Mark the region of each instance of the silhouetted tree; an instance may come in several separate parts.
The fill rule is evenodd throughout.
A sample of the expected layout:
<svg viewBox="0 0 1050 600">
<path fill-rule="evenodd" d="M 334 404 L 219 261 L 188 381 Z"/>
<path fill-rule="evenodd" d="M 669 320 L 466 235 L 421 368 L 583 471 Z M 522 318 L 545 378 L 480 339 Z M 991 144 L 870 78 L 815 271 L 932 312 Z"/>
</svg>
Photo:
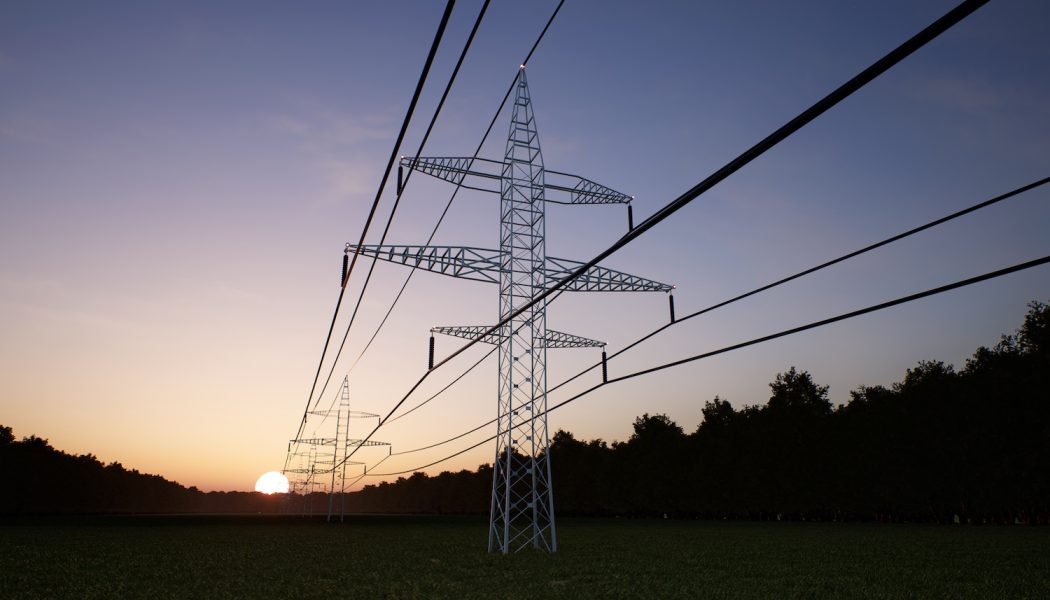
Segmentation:
<svg viewBox="0 0 1050 600">
<path fill-rule="evenodd" d="M 633 422 L 633 434 L 625 442 L 584 441 L 563 430 L 555 433 L 550 447 L 556 512 L 583 515 L 693 515 L 713 518 L 782 519 L 835 519 L 1047 523 L 1050 513 L 1050 316 L 1050 306 L 1032 303 L 1021 327 L 992 348 L 979 347 L 960 372 L 940 361 L 921 361 L 892 386 L 861 386 L 851 392 L 848 404 L 832 409 L 827 386 L 818 385 L 810 374 L 794 367 L 775 376 L 767 404 L 736 408 L 717 396 L 701 408 L 702 421 L 689 436 L 668 416 L 644 414 Z M 33 436 L 16 441 L 11 428 L 0 426 L 0 470 L 7 478 L 0 492 L 1 513 L 124 512 L 252 512 L 277 510 L 282 499 L 251 493 L 207 493 L 129 469 L 116 462 L 104 466 L 94 455 L 70 456 L 51 447 L 47 440 Z M 493 467 L 486 464 L 473 471 L 443 472 L 433 477 L 420 473 L 367 487 L 345 497 L 349 511 L 460 514 L 487 514 Z M 286 505 L 327 510 L 327 495 L 285 498 Z"/>
<path fill-rule="evenodd" d="M 730 402 L 723 400 L 716 395 L 712 401 L 706 403 L 702 410 L 703 420 L 698 427 L 698 429 L 705 427 L 723 429 L 727 428 L 733 420 L 736 414 Z"/>
<path fill-rule="evenodd" d="M 768 408 L 773 411 L 789 411 L 814 415 L 826 415 L 831 413 L 832 406 L 828 396 L 828 386 L 820 386 L 815 383 L 809 373 L 804 371 L 799 372 L 793 365 L 787 372 L 778 374 L 770 386 L 772 394 L 768 402 Z"/>
</svg>

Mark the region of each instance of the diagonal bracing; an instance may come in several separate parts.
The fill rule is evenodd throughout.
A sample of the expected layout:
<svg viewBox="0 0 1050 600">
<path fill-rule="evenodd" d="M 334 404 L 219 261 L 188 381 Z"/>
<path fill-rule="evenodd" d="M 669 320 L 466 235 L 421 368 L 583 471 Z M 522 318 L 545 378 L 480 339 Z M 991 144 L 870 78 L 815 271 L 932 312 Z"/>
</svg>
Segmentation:
<svg viewBox="0 0 1050 600">
<path fill-rule="evenodd" d="M 479 340 L 483 343 L 498 345 L 505 336 L 508 329 L 504 325 L 498 332 L 488 333 L 493 326 L 442 326 L 432 328 L 430 333 L 437 333 L 470 340 Z M 600 341 L 548 329 L 542 344 L 543 348 L 571 348 L 594 347 L 605 347 L 605 343 Z"/>
<path fill-rule="evenodd" d="M 346 251 L 424 270 L 459 278 L 498 284 L 502 266 L 502 251 L 472 247 L 398 245 L 348 245 Z M 671 292 L 674 286 L 599 266 L 592 266 L 587 272 L 570 282 L 566 287 L 566 291 L 588 291 L 619 292 L 652 291 Z M 547 256 L 542 268 L 544 277 L 547 281 L 557 281 L 566 277 L 581 266 L 583 262 Z"/>
<path fill-rule="evenodd" d="M 545 205 L 549 202 L 567 204 L 628 204 L 633 198 L 590 180 L 544 168 L 528 83 L 522 66 L 516 82 L 504 161 L 453 157 L 403 157 L 401 165 L 461 186 L 500 194 L 500 245 L 498 250 L 469 247 L 347 244 L 346 251 L 458 278 L 499 284 L 499 317 L 505 324 L 498 330 L 482 326 L 436 327 L 433 332 L 499 345 L 499 365 L 496 444 L 489 524 L 489 550 L 505 553 L 530 548 L 553 552 L 557 549 L 547 423 L 547 349 L 556 348 L 605 347 L 603 342 L 546 329 L 546 301 L 535 302 L 550 286 L 582 267 L 585 263 L 545 255 Z M 593 265 L 566 286 L 565 291 L 635 291 L 670 292 L 674 286 Z"/>
</svg>

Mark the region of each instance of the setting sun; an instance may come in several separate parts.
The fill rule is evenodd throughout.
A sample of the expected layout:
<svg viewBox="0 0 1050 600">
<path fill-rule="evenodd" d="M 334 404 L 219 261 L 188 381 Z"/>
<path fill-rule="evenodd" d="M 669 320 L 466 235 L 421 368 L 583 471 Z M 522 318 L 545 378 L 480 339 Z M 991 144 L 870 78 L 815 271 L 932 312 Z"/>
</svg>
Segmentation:
<svg viewBox="0 0 1050 600">
<path fill-rule="evenodd" d="M 289 489 L 289 483 L 287 478 L 279 472 L 271 471 L 264 474 L 258 478 L 255 487 L 255 491 L 267 494 L 280 493 L 287 493 Z"/>
</svg>

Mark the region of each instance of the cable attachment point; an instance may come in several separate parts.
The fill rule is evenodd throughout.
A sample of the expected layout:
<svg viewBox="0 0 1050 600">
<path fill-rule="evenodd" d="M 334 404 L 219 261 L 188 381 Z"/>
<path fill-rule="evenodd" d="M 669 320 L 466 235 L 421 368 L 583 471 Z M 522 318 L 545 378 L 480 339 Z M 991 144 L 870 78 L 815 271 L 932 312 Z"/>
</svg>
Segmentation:
<svg viewBox="0 0 1050 600">
<path fill-rule="evenodd" d="M 669 293 L 668 296 L 669 300 L 669 304 L 670 322 L 675 324 L 676 320 L 675 313 L 674 298 L 672 293 Z"/>
<path fill-rule="evenodd" d="M 628 233 L 634 229 L 633 216 L 633 207 L 629 202 L 627 205 Z"/>
<path fill-rule="evenodd" d="M 608 382 L 607 359 L 607 353 L 603 349 L 602 354 L 602 358 L 601 362 L 602 366 L 602 378 L 603 384 Z"/>
<path fill-rule="evenodd" d="M 340 287 L 345 287 L 346 283 L 347 274 L 349 263 L 349 254 L 345 251 L 342 260 L 342 266 L 340 282 Z"/>
<path fill-rule="evenodd" d="M 403 187 L 403 166 L 399 165 L 398 168 L 397 191 L 398 196 L 402 195 Z"/>
</svg>

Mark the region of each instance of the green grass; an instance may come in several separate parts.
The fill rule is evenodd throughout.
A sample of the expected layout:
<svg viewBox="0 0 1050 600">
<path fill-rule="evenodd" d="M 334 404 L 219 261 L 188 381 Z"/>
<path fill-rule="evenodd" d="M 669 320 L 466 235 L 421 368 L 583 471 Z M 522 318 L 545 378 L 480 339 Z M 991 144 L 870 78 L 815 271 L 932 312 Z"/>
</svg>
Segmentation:
<svg viewBox="0 0 1050 600">
<path fill-rule="evenodd" d="M 266 516 L 260 517 L 144 517 L 0 520 L 0 598 L 536 598 L 900 598 L 1050 598 L 1050 532 L 1048 528 L 786 523 L 738 523 L 626 520 L 559 520 L 559 552 L 554 556 L 530 552 L 509 556 L 486 554 L 483 519 L 392 517 L 355 517 L 342 525 Z"/>
</svg>

